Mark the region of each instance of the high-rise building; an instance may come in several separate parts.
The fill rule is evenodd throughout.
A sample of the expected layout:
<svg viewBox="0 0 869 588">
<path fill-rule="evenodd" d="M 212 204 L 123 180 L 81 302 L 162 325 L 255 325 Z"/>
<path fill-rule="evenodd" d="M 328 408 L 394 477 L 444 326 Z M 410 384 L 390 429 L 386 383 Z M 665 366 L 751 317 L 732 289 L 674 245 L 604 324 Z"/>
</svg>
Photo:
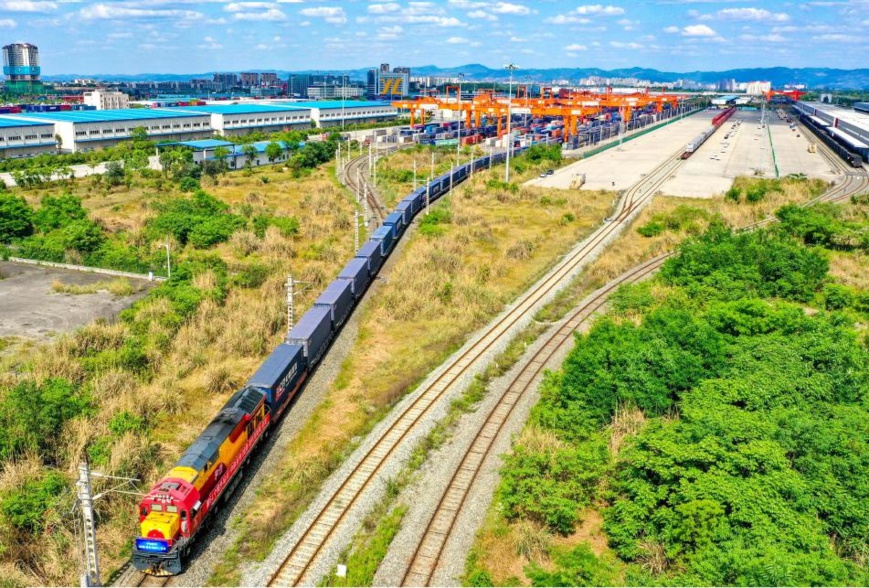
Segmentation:
<svg viewBox="0 0 869 588">
<path fill-rule="evenodd" d="M 3 46 L 4 72 L 6 78 L 5 87 L 7 93 L 16 94 L 31 94 L 42 93 L 44 88 L 40 78 L 41 69 L 39 65 L 38 48 L 34 45 L 26 43 L 18 43 Z"/>
<path fill-rule="evenodd" d="M 255 72 L 244 72 L 240 74 L 241 87 L 251 87 L 259 85 L 259 74 Z"/>
<path fill-rule="evenodd" d="M 260 83 L 265 86 L 275 86 L 279 85 L 279 82 L 277 74 L 273 72 L 265 72 L 260 74 Z"/>
<path fill-rule="evenodd" d="M 381 62 L 379 71 L 384 73 L 388 73 L 390 71 L 390 67 L 388 63 L 382 63 Z"/>
</svg>

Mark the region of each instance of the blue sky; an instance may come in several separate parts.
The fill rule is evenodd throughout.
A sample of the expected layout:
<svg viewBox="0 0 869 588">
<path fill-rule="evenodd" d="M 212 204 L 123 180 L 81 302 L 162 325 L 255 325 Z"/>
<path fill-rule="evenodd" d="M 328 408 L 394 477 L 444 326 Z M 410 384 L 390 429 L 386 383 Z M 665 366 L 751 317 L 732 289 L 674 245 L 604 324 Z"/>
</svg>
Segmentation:
<svg viewBox="0 0 869 588">
<path fill-rule="evenodd" d="M 743 67 L 869 67 L 869 0 L 791 2 L 751 0 L 664 0 L 593 2 L 552 0 L 478 1 L 474 0 L 388 1 L 271 0 L 267 1 L 206 0 L 0 0 L 0 43 L 24 41 L 38 45 L 44 74 L 78 73 L 83 74 L 188 73 L 258 69 L 353 69 L 377 64 L 454 66 L 474 62 L 498 68 L 509 61 L 526 68 L 569 67 L 648 67 L 668 71 L 719 70 Z"/>
</svg>

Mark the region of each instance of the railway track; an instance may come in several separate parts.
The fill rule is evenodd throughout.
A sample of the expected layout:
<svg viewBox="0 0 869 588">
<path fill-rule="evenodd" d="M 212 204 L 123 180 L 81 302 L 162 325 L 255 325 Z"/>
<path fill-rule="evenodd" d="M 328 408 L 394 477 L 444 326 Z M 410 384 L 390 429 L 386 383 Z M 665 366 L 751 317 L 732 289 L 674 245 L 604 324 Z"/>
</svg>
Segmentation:
<svg viewBox="0 0 869 588">
<path fill-rule="evenodd" d="M 396 417 L 393 425 L 376 439 L 362 458 L 315 514 L 313 520 L 304 526 L 299 537 L 275 572 L 270 576 L 268 585 L 289 586 L 305 583 L 308 572 L 350 510 L 403 442 L 415 429 L 418 423 L 436 406 L 446 393 L 474 370 L 484 367 L 488 352 L 525 319 L 529 319 L 538 308 L 588 259 L 599 252 L 610 238 L 619 232 L 683 163 L 678 150 L 623 194 L 618 211 L 611 220 L 600 227 L 584 243 L 562 259 L 552 270 L 481 334 L 476 341 L 459 351 L 448 366 L 427 386 L 420 387 L 414 400 L 408 403 Z"/>
<path fill-rule="evenodd" d="M 639 281 L 657 270 L 674 252 L 670 252 L 647 261 L 633 268 L 592 294 L 568 317 L 557 331 L 548 336 L 542 347 L 527 360 L 523 368 L 508 385 L 504 393 L 488 414 L 465 451 L 448 484 L 445 488 L 406 569 L 400 586 L 429 586 L 472 486 L 485 462 L 489 458 L 493 446 L 521 397 L 531 390 L 560 347 L 567 342 L 574 331 L 603 306 L 610 294 L 623 284 Z M 856 171 L 848 167 L 831 151 L 825 149 L 823 154 L 842 176 L 842 180 L 825 192 L 802 205 L 807 206 L 823 202 L 839 202 L 869 189 L 869 175 L 863 170 Z M 748 230 L 767 225 L 778 220 L 773 216 L 743 228 Z"/>
<path fill-rule="evenodd" d="M 134 586 L 141 587 L 164 587 L 168 585 L 172 577 L 173 576 L 156 576 L 145 574 L 141 574 L 141 578 Z"/>
<path fill-rule="evenodd" d="M 363 194 L 371 213 L 378 225 L 382 224 L 389 212 L 380 200 L 373 183 L 368 181 L 370 172 L 369 167 L 369 157 L 367 153 L 350 160 L 343 166 L 339 176 L 341 182 L 356 194 Z M 388 153 L 394 151 L 397 147 L 391 148 L 384 151 Z"/>
<path fill-rule="evenodd" d="M 633 283 L 648 277 L 662 265 L 672 254 L 666 254 L 648 261 L 630 270 L 595 292 L 573 311 L 557 330 L 549 335 L 543 344 L 508 385 L 501 397 L 486 416 L 474 439 L 467 448 L 449 483 L 442 494 L 435 511 L 431 517 L 401 582 L 400 586 L 428 586 L 436 570 L 445 546 L 452 532 L 467 496 L 483 465 L 490 456 L 495 441 L 510 418 L 521 397 L 536 386 L 544 369 L 555 367 L 552 360 L 558 351 L 572 336 L 576 329 L 601 308 L 616 289 L 624 283 Z"/>
</svg>

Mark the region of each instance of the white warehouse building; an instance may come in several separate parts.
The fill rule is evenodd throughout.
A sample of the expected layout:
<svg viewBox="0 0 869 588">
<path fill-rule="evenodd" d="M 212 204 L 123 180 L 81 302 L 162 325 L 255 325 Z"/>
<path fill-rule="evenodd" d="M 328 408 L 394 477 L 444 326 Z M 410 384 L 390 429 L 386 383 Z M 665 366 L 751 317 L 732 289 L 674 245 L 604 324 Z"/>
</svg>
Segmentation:
<svg viewBox="0 0 869 588">
<path fill-rule="evenodd" d="M 190 112 L 170 112 L 162 110 L 140 109 L 125 109 L 123 110 L 91 110 L 44 113 L 30 113 L 19 115 L 21 119 L 36 122 L 54 124 L 54 133 L 60 136 L 60 147 L 62 151 L 71 152 L 89 151 L 116 144 L 130 139 L 134 128 L 145 127 L 151 140 L 160 141 L 166 140 L 177 141 L 210 137 L 212 133 L 210 117 L 205 114 Z"/>
</svg>

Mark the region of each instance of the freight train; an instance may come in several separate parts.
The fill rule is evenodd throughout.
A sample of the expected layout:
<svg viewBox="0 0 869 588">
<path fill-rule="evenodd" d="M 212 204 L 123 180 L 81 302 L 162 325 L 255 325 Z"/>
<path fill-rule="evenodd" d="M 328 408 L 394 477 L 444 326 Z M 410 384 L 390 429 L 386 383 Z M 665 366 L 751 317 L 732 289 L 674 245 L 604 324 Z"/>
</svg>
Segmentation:
<svg viewBox="0 0 869 588">
<path fill-rule="evenodd" d="M 732 116 L 736 109 L 730 108 L 717 115 L 712 119 L 712 124 L 687 144 L 684 151 L 681 156 L 682 159 L 687 159 L 725 122 Z"/>
<path fill-rule="evenodd" d="M 314 369 L 416 214 L 449 190 L 451 185 L 464 181 L 475 170 L 505 161 L 505 152 L 479 158 L 435 179 L 404 198 L 320 296 L 242 388 L 235 393 L 164 478 L 157 482 L 140 502 L 138 512 L 140 531 L 133 545 L 133 564 L 138 570 L 155 575 L 176 575 L 183 571 L 184 561 L 198 537 L 212 522 L 222 501 L 227 500 L 244 474 L 244 468 L 275 426 Z"/>
<path fill-rule="evenodd" d="M 853 167 L 858 168 L 862 166 L 864 159 L 860 152 L 861 144 L 865 153 L 869 154 L 865 144 L 859 143 L 854 139 L 845 140 L 842 133 L 824 121 L 815 116 L 809 115 L 799 110 L 799 116 L 801 123 L 811 130 L 819 138 L 832 150 L 840 157 Z"/>
</svg>

